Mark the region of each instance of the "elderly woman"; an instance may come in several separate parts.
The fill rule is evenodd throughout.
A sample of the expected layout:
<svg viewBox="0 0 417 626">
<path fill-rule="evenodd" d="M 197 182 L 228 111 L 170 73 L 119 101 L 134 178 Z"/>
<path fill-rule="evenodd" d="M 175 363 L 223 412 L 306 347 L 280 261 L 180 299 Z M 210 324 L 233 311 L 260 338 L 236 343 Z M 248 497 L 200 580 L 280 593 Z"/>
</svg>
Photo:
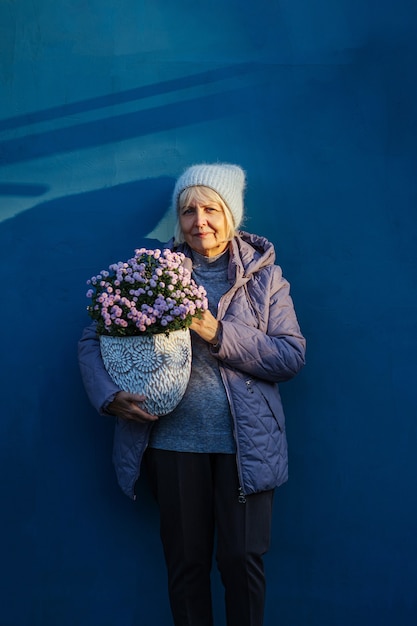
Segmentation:
<svg viewBox="0 0 417 626">
<path fill-rule="evenodd" d="M 274 246 L 265 238 L 237 230 L 242 220 L 245 174 L 239 166 L 228 164 L 202 164 L 189 167 L 176 182 L 172 199 L 177 221 L 175 238 L 166 246 L 184 253 L 191 261 L 193 279 L 207 290 L 209 308 L 200 320 L 195 318 L 191 326 L 193 354 L 191 376 L 184 398 L 173 412 L 160 419 L 145 412 L 140 405 L 144 398 L 118 389 L 105 372 L 94 327 L 87 328 L 79 344 L 80 364 L 86 389 L 92 403 L 102 413 L 117 416 L 114 453 L 114 460 L 121 488 L 132 497 L 142 462 L 146 464 L 152 489 L 160 509 L 161 535 L 168 572 L 169 595 L 175 626 L 212 626 L 210 574 L 216 532 L 215 554 L 224 587 L 228 626 L 261 626 L 263 622 L 265 587 L 263 557 L 270 543 L 273 490 L 287 480 L 287 450 L 284 415 L 277 384 L 294 377 L 304 364 L 305 341 L 300 331 L 289 292 L 289 285 L 275 261 Z"/>
</svg>

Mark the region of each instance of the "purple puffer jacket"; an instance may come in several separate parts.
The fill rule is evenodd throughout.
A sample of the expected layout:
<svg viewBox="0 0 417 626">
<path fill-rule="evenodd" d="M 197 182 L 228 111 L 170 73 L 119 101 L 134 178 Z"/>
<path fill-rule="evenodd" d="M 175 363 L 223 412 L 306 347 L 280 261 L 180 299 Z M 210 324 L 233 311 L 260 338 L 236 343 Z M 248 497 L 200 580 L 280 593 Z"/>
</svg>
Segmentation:
<svg viewBox="0 0 417 626">
<path fill-rule="evenodd" d="M 220 299 L 217 318 L 222 321 L 222 335 L 220 347 L 212 352 L 219 361 L 219 366 L 229 401 L 234 422 L 234 433 L 237 449 L 237 462 L 241 491 L 245 495 L 277 487 L 287 480 L 288 472 L 287 442 L 285 432 L 285 419 L 277 383 L 283 382 L 294 377 L 305 363 L 305 340 L 300 331 L 289 290 L 289 284 L 283 277 L 280 267 L 275 264 L 275 252 L 272 244 L 264 238 L 240 231 L 231 244 L 229 278 L 232 288 Z M 149 439 L 151 425 L 116 419 L 113 459 L 120 487 L 129 496 L 134 498 L 134 488 L 140 472 L 141 461 Z M 94 324 L 86 328 L 79 344 L 79 362 L 86 391 L 93 406 L 101 413 L 120 389 L 113 383 L 102 362 L 99 343 Z M 189 250 L 185 244 L 175 249 L 187 255 L 186 264 L 191 269 Z M 172 241 L 164 247 L 172 248 Z"/>
</svg>

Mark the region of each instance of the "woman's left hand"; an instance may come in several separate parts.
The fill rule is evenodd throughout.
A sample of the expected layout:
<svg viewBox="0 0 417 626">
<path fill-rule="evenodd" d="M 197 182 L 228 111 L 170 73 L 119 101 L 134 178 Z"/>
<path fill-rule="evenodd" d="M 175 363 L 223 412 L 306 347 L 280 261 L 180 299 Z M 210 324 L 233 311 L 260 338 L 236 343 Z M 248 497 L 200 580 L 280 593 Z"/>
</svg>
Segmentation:
<svg viewBox="0 0 417 626">
<path fill-rule="evenodd" d="M 215 345 L 218 340 L 219 323 L 209 310 L 205 310 L 202 315 L 200 320 L 194 316 L 190 328 L 194 331 L 203 339 L 209 343 Z"/>
</svg>

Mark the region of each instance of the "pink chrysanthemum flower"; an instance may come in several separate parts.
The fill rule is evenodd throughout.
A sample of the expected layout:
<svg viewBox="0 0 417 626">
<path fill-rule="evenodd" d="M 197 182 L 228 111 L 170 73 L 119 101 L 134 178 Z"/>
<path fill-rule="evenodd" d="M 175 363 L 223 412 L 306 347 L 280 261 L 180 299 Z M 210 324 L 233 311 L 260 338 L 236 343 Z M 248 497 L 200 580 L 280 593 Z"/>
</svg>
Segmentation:
<svg viewBox="0 0 417 626">
<path fill-rule="evenodd" d="M 141 248 L 134 251 L 136 255 L 127 261 L 114 263 L 87 281 L 89 288 L 86 295 L 92 301 L 87 308 L 90 316 L 97 322 L 97 330 L 99 334 L 126 336 L 142 334 L 153 334 L 189 328 L 193 315 L 200 316 L 208 307 L 205 289 L 194 282 L 189 271 L 183 265 L 185 255 L 167 249 L 161 250 L 151 250 Z"/>
</svg>

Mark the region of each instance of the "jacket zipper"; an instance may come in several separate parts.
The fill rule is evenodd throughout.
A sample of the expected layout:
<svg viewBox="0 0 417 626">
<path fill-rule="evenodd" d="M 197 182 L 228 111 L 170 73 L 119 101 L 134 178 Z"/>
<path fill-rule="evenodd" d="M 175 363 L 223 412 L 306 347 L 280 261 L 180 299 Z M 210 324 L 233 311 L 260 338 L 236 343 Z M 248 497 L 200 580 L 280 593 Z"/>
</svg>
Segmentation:
<svg viewBox="0 0 417 626">
<path fill-rule="evenodd" d="M 244 504 L 246 503 L 246 497 L 244 492 L 241 486 L 239 488 L 239 495 L 238 499 L 239 503 Z M 246 387 L 248 392 L 252 394 L 254 393 L 252 386 L 252 380 L 249 378 L 245 380 Z"/>
<path fill-rule="evenodd" d="M 241 505 L 246 503 L 246 495 L 242 486 L 243 484 L 241 469 L 240 453 L 239 444 L 237 433 L 237 421 L 230 395 L 230 391 L 228 383 L 221 361 L 219 361 L 219 369 L 226 393 L 233 420 L 234 432 L 234 437 L 236 445 L 236 464 L 239 483 L 238 492 L 238 501 Z M 227 292 L 220 298 L 217 309 L 217 319 L 220 319 L 220 304 L 227 294 L 234 290 L 233 288 Z"/>
<path fill-rule="evenodd" d="M 228 400 L 233 420 L 234 430 L 234 437 L 236 445 L 236 463 L 239 482 L 238 493 L 238 501 L 242 504 L 246 503 L 246 495 L 244 491 L 242 486 L 243 482 L 242 478 L 241 469 L 240 453 L 239 444 L 237 433 L 237 422 L 233 406 L 231 401 L 229 388 L 221 363 L 219 363 L 219 367 Z"/>
</svg>

